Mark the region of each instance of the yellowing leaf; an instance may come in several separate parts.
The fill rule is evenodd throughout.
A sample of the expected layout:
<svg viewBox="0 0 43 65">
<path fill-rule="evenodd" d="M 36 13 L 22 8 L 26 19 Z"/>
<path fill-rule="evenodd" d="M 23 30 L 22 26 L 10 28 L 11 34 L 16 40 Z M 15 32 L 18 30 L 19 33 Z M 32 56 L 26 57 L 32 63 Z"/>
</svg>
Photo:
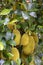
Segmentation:
<svg viewBox="0 0 43 65">
<path fill-rule="evenodd" d="M 3 50 L 4 48 L 4 46 L 2 42 L 0 42 L 0 50 Z"/>
<path fill-rule="evenodd" d="M 0 13 L 0 15 L 6 15 L 10 13 L 11 9 L 3 9 Z"/>
<path fill-rule="evenodd" d="M 12 21 L 7 24 L 12 24 L 18 21 L 17 19 L 13 19 Z"/>
</svg>

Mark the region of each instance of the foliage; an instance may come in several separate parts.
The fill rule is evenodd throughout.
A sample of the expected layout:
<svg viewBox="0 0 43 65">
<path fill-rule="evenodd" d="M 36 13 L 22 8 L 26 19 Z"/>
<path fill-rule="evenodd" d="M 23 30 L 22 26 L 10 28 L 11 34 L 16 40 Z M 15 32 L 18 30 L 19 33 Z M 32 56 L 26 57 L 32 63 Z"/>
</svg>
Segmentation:
<svg viewBox="0 0 43 65">
<path fill-rule="evenodd" d="M 9 60 L 9 57 L 12 57 L 12 54 L 11 54 L 11 48 L 12 48 L 12 46 L 16 46 L 16 42 L 14 41 L 14 39 L 16 37 L 15 34 L 13 34 L 13 31 L 14 29 L 18 29 L 20 31 L 21 35 L 22 36 L 23 33 L 25 33 L 27 30 L 29 30 L 36 33 L 38 36 L 39 37 L 39 44 L 37 45 L 42 46 L 40 45 L 42 43 L 43 44 L 42 42 L 43 42 L 43 3 L 42 3 L 42 0 L 31 0 L 32 2 L 30 2 L 30 0 L 29 1 L 28 3 L 27 0 L 0 0 L 0 42 L 3 42 L 4 48 L 1 50 L 0 51 L 6 59 Z M 8 24 L 13 26 L 13 29 L 9 29 Z M 17 64 L 20 65 L 20 63 Z M 43 50 L 40 50 L 43 51 Z M 36 51 L 35 52 L 37 53 Z M 19 46 L 17 48 L 19 47 Z M 43 54 L 43 52 L 42 53 Z M 0 58 L 0 59 L 2 59 Z M 30 60 L 29 61 L 30 62 Z M 1 44 L 1 43 L 0 44 Z M 39 53 L 39 52 L 38 52 Z M 31 58 L 30 58 L 31 59 Z M 6 63 L 6 62 L 5 62 Z M 9 62 L 8 62 L 9 63 Z M 4 65 L 5 65 L 5 64 Z M 10 65 L 10 64 L 9 65 Z"/>
</svg>

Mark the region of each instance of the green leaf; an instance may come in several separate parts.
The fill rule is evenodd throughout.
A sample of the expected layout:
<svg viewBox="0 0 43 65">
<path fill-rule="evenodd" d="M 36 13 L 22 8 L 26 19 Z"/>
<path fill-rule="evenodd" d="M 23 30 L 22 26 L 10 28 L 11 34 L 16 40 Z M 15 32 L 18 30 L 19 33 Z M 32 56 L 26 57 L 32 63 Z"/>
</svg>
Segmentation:
<svg viewBox="0 0 43 65">
<path fill-rule="evenodd" d="M 6 50 L 7 52 L 11 52 L 11 46 L 6 43 Z"/>
<path fill-rule="evenodd" d="M 10 13 L 11 9 L 3 9 L 0 13 L 0 15 L 8 15 Z"/>
<path fill-rule="evenodd" d="M 10 2 L 8 3 L 12 3 L 14 1 L 12 0 L 7 0 Z"/>
<path fill-rule="evenodd" d="M 10 51 L 4 50 L 3 51 L 3 55 L 7 60 L 13 57 L 13 55 Z"/>
<path fill-rule="evenodd" d="M 4 47 L 5 50 L 6 48 L 6 41 L 4 40 L 2 40 Z"/>
<path fill-rule="evenodd" d="M 6 20 L 0 20 L 0 25 L 2 25 L 5 21 Z"/>
<path fill-rule="evenodd" d="M 21 60 L 19 58 L 16 63 L 18 64 L 16 65 L 20 65 L 21 64 Z"/>
<path fill-rule="evenodd" d="M 10 40 L 9 39 L 8 44 L 12 46 L 16 46 L 16 42 L 14 40 Z"/>
<path fill-rule="evenodd" d="M 5 65 L 11 65 L 11 62 L 10 61 L 6 61 L 2 64 Z"/>
<path fill-rule="evenodd" d="M 4 34 L 0 33 L 0 40 L 2 40 L 3 35 Z"/>
<path fill-rule="evenodd" d="M 43 33 L 43 26 L 39 25 L 37 26 L 39 30 L 39 31 Z"/>
<path fill-rule="evenodd" d="M 33 31 L 35 30 L 35 28 L 36 24 L 35 24 L 33 25 L 29 28 L 29 29 Z"/>
<path fill-rule="evenodd" d="M 21 22 L 21 28 L 22 26 L 23 30 L 28 27 L 28 23 L 27 22 L 23 22 L 22 24 Z"/>
<path fill-rule="evenodd" d="M 19 25 L 16 26 L 18 30 L 19 29 L 22 27 Z"/>
<path fill-rule="evenodd" d="M 33 12 L 34 11 L 35 12 L 39 10 L 35 8 L 32 9 L 30 9 L 29 12 Z"/>
<path fill-rule="evenodd" d="M 10 58 L 13 57 L 13 54 L 9 52 L 8 54 L 7 52 L 7 56 Z"/>
<path fill-rule="evenodd" d="M 43 28 L 43 26 L 39 25 L 38 24 L 38 28 Z"/>
<path fill-rule="evenodd" d="M 26 60 L 27 60 L 27 63 L 30 63 L 32 59 L 32 57 L 33 56 L 29 55 Z"/>
<path fill-rule="evenodd" d="M 37 0 L 32 0 L 35 1 Z"/>
<path fill-rule="evenodd" d="M 41 24 L 43 24 L 43 17 L 41 18 L 42 17 L 38 18 L 38 22 Z"/>
<path fill-rule="evenodd" d="M 17 65 L 15 61 L 11 61 L 11 65 Z"/>
</svg>

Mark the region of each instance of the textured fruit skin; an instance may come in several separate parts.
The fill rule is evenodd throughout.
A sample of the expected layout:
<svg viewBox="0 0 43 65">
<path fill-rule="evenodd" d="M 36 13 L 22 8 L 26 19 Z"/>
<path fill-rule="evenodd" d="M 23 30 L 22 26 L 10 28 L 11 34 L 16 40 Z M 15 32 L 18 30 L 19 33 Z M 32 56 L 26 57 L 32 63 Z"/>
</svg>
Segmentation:
<svg viewBox="0 0 43 65">
<path fill-rule="evenodd" d="M 32 36 L 29 36 L 29 41 L 28 45 L 23 47 L 23 52 L 27 55 L 32 54 L 34 52 L 35 46 L 35 42 Z"/>
<path fill-rule="evenodd" d="M 25 46 L 28 45 L 29 39 L 28 35 L 26 33 L 24 34 L 23 35 L 21 39 L 21 45 Z"/>
<path fill-rule="evenodd" d="M 14 56 L 13 55 L 12 60 L 17 61 L 19 58 L 20 57 L 18 49 L 14 47 L 12 47 L 12 51 L 11 52 Z"/>
<path fill-rule="evenodd" d="M 13 31 L 13 32 L 16 36 L 14 40 L 16 43 L 16 45 L 19 45 L 20 44 L 21 36 L 20 32 L 16 29 L 14 30 Z"/>
<path fill-rule="evenodd" d="M 32 35 L 35 41 L 36 45 L 38 44 L 39 40 L 37 34 L 33 32 Z"/>
</svg>

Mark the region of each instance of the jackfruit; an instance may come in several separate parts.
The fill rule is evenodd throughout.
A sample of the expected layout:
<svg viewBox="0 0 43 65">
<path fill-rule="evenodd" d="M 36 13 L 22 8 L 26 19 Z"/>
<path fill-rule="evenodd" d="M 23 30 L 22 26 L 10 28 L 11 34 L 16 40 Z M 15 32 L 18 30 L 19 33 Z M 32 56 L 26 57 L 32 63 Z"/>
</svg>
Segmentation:
<svg viewBox="0 0 43 65">
<path fill-rule="evenodd" d="M 33 32 L 32 35 L 35 41 L 36 45 L 37 45 L 39 41 L 38 36 L 37 34 Z"/>
<path fill-rule="evenodd" d="M 23 35 L 21 39 L 21 45 L 25 46 L 28 45 L 29 41 L 28 33 L 27 35 L 26 33 L 24 34 Z"/>
<path fill-rule="evenodd" d="M 25 32 L 29 35 L 31 35 L 32 32 L 29 30 L 28 30 Z"/>
<path fill-rule="evenodd" d="M 29 41 L 28 45 L 23 47 L 23 52 L 27 55 L 32 54 L 34 52 L 35 46 L 35 42 L 32 36 L 29 36 Z"/>
<path fill-rule="evenodd" d="M 21 36 L 20 32 L 16 29 L 14 30 L 13 31 L 13 32 L 16 36 L 14 40 L 16 43 L 16 45 L 19 45 L 20 44 Z"/>
<path fill-rule="evenodd" d="M 18 49 L 14 47 L 13 46 L 11 52 L 13 55 L 12 60 L 17 61 L 20 57 Z"/>
</svg>

